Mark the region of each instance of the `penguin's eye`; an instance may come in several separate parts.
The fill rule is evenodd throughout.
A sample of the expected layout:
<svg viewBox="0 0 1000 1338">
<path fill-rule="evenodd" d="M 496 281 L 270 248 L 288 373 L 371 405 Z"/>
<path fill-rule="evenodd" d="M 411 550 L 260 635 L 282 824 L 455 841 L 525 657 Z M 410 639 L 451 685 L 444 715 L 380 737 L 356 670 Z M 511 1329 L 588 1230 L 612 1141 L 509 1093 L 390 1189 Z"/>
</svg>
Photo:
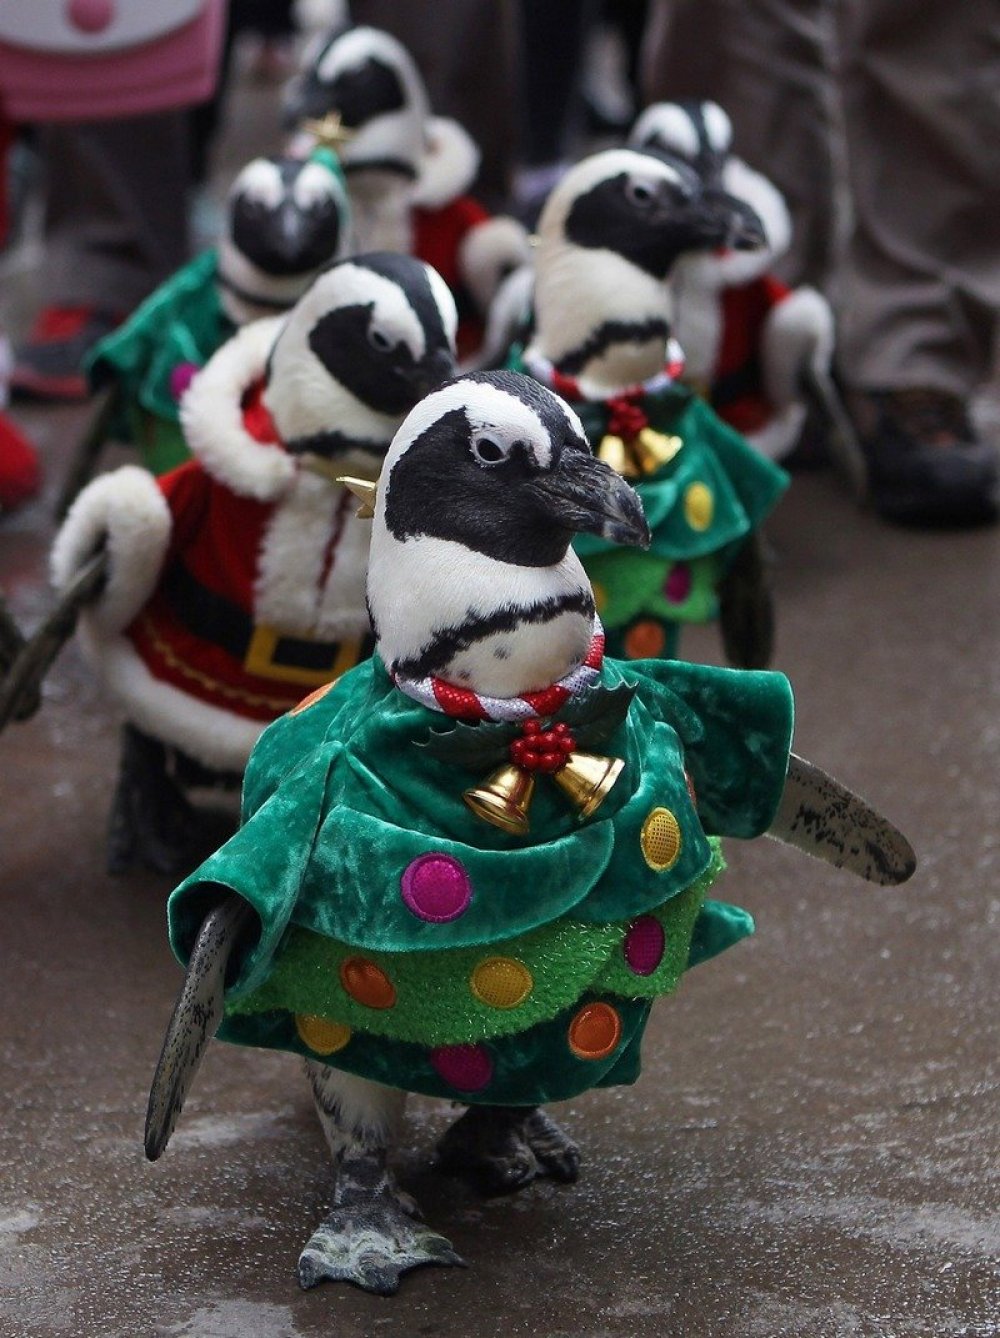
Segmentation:
<svg viewBox="0 0 1000 1338">
<path fill-rule="evenodd" d="M 488 435 L 480 435 L 472 439 L 470 446 L 471 452 L 478 463 L 487 466 L 493 466 L 503 462 L 507 457 L 510 447 L 494 438 Z"/>
<path fill-rule="evenodd" d="M 394 348 L 394 343 L 391 338 L 382 331 L 374 327 L 369 327 L 367 334 L 367 338 L 370 345 L 376 350 L 381 353 L 386 353 L 390 351 Z"/>
<path fill-rule="evenodd" d="M 647 208 L 655 201 L 656 193 L 652 185 L 646 181 L 638 180 L 628 180 L 625 186 L 625 193 L 628 200 L 639 208 Z"/>
</svg>

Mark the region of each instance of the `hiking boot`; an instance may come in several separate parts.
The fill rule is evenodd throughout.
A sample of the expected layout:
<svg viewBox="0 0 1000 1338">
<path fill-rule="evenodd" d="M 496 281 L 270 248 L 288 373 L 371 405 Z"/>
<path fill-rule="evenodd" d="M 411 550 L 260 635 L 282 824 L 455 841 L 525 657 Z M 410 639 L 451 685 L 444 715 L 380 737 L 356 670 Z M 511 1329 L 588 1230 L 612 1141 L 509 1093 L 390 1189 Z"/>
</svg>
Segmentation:
<svg viewBox="0 0 1000 1338">
<path fill-rule="evenodd" d="M 977 437 L 962 397 L 931 388 L 853 392 L 849 403 L 867 465 L 870 494 L 875 510 L 887 520 L 919 526 L 966 526 L 996 521 L 1000 512 L 1000 473 L 996 451 Z"/>
<path fill-rule="evenodd" d="M 39 315 L 26 341 L 17 348 L 9 385 L 14 395 L 46 401 L 69 402 L 87 399 L 90 392 L 83 366 L 85 358 L 98 341 L 111 332 L 119 323 L 121 318 L 107 311 L 87 306 L 71 307 L 46 307 Z"/>
</svg>

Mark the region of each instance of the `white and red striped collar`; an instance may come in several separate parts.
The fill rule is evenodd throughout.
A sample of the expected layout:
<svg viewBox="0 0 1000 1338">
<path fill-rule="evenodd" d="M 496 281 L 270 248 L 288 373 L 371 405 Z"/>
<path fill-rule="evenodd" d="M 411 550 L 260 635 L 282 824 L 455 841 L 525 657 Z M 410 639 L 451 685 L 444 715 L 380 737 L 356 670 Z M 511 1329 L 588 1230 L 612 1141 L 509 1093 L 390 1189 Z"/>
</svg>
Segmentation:
<svg viewBox="0 0 1000 1338">
<path fill-rule="evenodd" d="M 604 655 L 605 635 L 599 619 L 595 614 L 591 643 L 585 659 L 558 682 L 544 689 L 509 698 L 488 697 L 432 676 L 418 680 L 396 675 L 392 676 L 395 686 L 406 695 L 426 707 L 454 718 L 500 722 L 515 722 L 552 716 L 571 698 L 591 685 L 599 678 Z"/>
<path fill-rule="evenodd" d="M 684 372 L 685 360 L 683 350 L 675 338 L 670 337 L 667 343 L 663 368 L 645 381 L 627 386 L 608 395 L 605 390 L 596 390 L 583 378 L 578 378 L 559 372 L 552 362 L 539 353 L 526 350 L 521 355 L 523 363 L 533 378 L 567 400 L 600 403 L 628 398 L 635 398 L 658 393 L 669 388 L 677 382 Z"/>
</svg>

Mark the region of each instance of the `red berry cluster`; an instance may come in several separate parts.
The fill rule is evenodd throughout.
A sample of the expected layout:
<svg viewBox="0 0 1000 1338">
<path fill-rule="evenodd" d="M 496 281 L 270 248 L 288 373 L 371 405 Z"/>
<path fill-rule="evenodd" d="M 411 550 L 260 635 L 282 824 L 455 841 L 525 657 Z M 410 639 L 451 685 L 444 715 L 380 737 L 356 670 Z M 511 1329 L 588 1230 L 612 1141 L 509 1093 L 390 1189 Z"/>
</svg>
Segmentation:
<svg viewBox="0 0 1000 1338">
<path fill-rule="evenodd" d="M 538 720 L 528 720 L 521 725 L 522 737 L 514 739 L 510 745 L 509 754 L 512 762 L 526 770 L 551 774 L 561 769 L 566 763 L 569 755 L 576 747 L 575 740 L 568 726 L 560 722 L 543 731 Z"/>
<path fill-rule="evenodd" d="M 630 440 L 649 424 L 648 417 L 640 406 L 628 398 L 621 397 L 608 400 L 609 417 L 607 431 L 626 440 Z"/>
</svg>

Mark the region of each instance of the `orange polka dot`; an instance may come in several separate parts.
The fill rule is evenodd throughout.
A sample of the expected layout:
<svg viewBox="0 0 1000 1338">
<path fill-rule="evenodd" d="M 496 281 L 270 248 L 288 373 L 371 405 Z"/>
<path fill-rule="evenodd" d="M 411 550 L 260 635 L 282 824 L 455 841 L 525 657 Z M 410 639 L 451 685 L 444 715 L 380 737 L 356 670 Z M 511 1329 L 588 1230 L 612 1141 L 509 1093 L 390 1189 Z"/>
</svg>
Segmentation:
<svg viewBox="0 0 1000 1338">
<path fill-rule="evenodd" d="M 659 807 L 652 810 L 646 818 L 641 829 L 640 840 L 641 849 L 647 864 L 656 871 L 664 871 L 673 867 L 680 855 L 682 841 L 680 827 L 676 817 L 669 809 Z"/>
<path fill-rule="evenodd" d="M 632 625 L 624 636 L 624 646 L 627 657 L 631 659 L 653 658 L 661 655 L 666 643 L 666 633 L 661 624 L 653 620 L 641 620 Z"/>
<path fill-rule="evenodd" d="M 383 970 L 370 960 L 360 957 L 351 957 L 343 962 L 339 972 L 341 984 L 347 993 L 356 1001 L 368 1007 L 376 1009 L 387 1009 L 393 1007 L 396 1001 L 396 988 Z"/>
<path fill-rule="evenodd" d="M 291 716 L 295 716 L 302 712 L 322 699 L 330 690 L 335 685 L 331 682 L 320 687 L 309 694 L 287 713 Z"/>
<path fill-rule="evenodd" d="M 352 1032 L 350 1027 L 340 1023 L 332 1022 L 318 1016 L 297 1014 L 295 1018 L 297 1032 L 302 1041 L 315 1053 L 328 1055 L 343 1049 L 351 1039 Z"/>
<path fill-rule="evenodd" d="M 620 1015 L 611 1005 L 603 1002 L 585 1004 L 576 1014 L 569 1027 L 568 1038 L 570 1049 L 577 1058 L 588 1060 L 604 1059 L 614 1051 L 621 1038 L 622 1026 Z"/>
<path fill-rule="evenodd" d="M 519 1006 L 530 994 L 534 983 L 532 974 L 524 964 L 514 959 L 503 957 L 491 957 L 480 962 L 473 971 L 470 980 L 470 988 L 475 997 L 488 1006 L 500 1009 L 507 1009 Z"/>
</svg>

